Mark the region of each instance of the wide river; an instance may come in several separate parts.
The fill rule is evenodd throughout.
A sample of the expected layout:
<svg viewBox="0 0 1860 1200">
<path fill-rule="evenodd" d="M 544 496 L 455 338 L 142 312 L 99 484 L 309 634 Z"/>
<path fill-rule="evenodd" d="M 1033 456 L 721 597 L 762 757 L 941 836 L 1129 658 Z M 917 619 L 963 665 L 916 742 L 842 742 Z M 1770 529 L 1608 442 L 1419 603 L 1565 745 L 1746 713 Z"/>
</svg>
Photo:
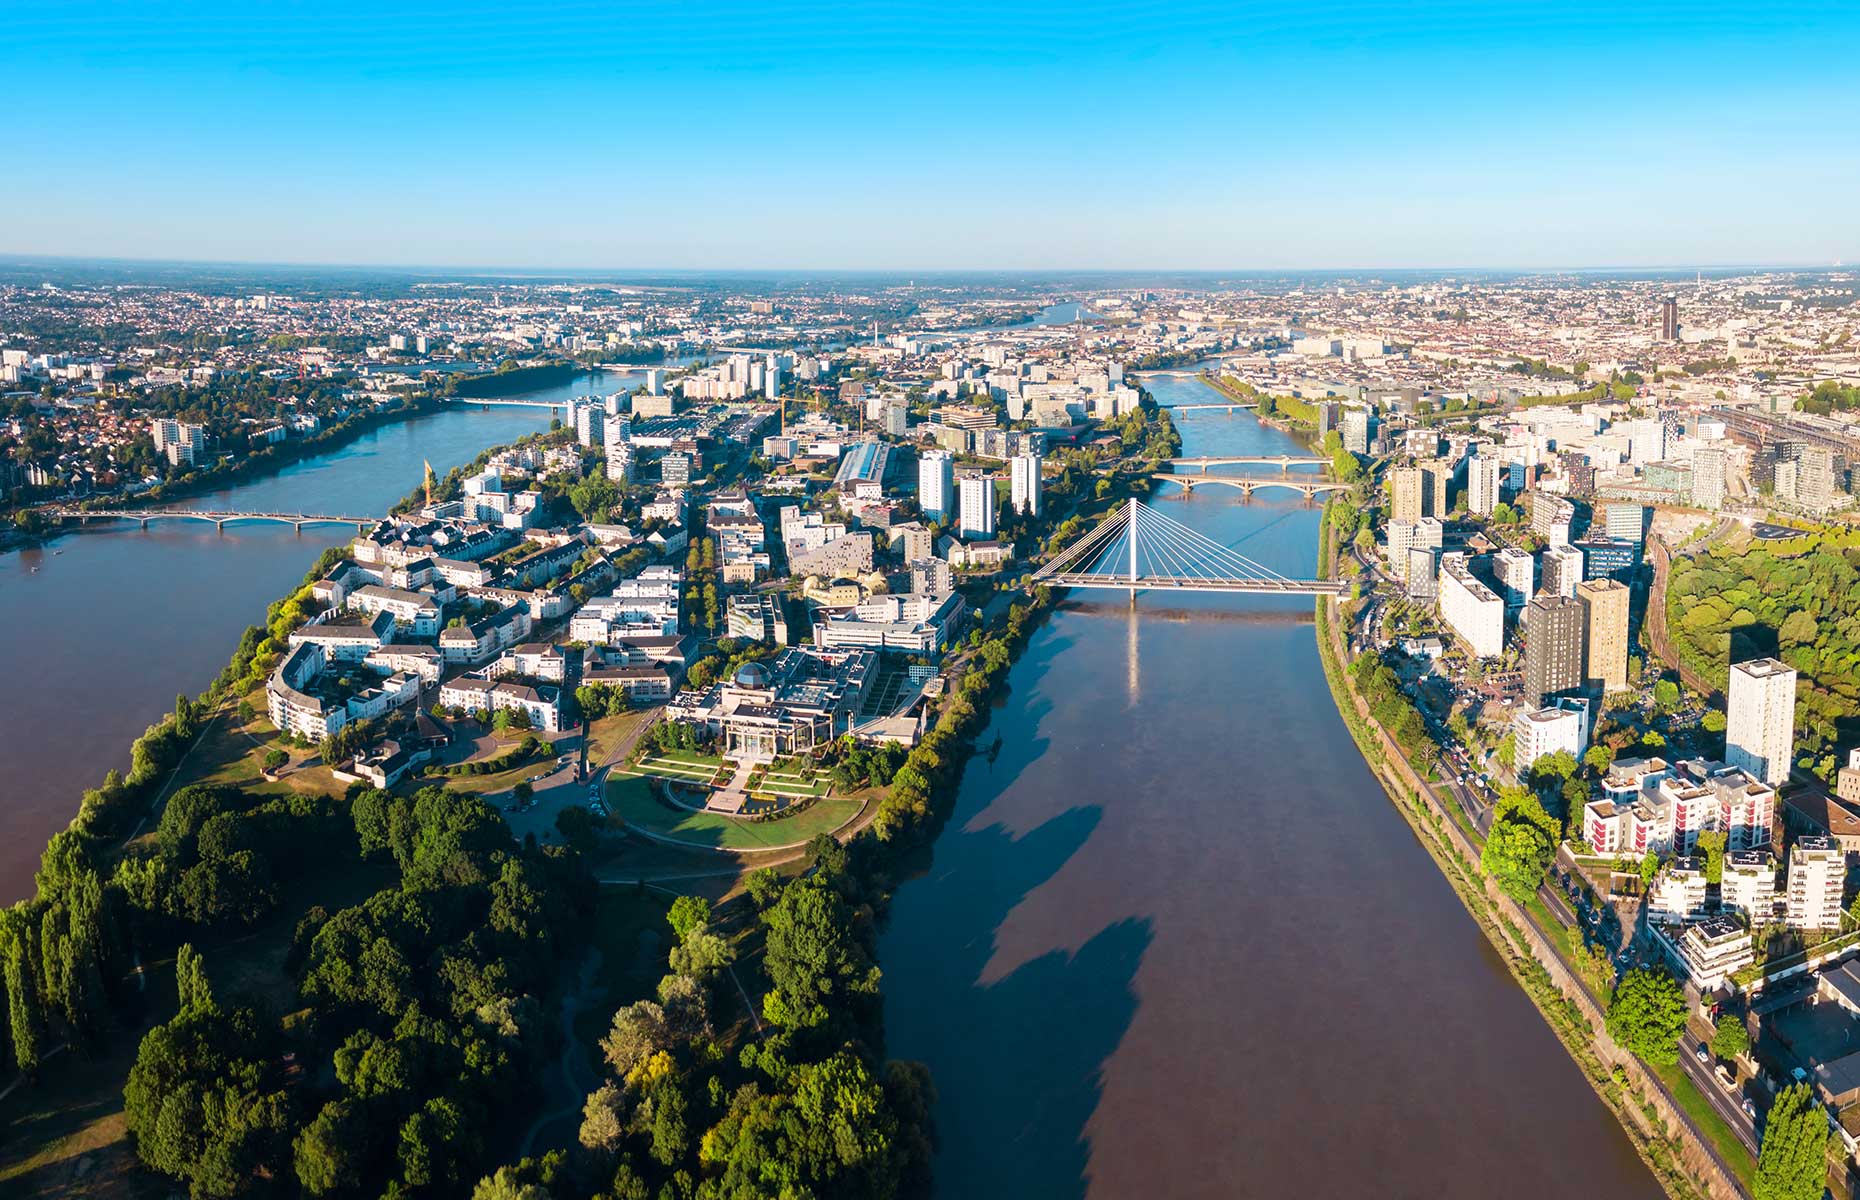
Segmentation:
<svg viewBox="0 0 1860 1200">
<path fill-rule="evenodd" d="M 938 1092 L 938 1193 L 946 1197 L 1576 1197 L 1593 1200 L 1663 1195 L 1613 1119 L 1522 993 L 1359 758 L 1325 688 L 1307 601 L 1144 595 L 1076 592 L 1033 638 L 984 737 L 999 754 L 974 758 L 925 872 L 898 888 L 881 941 L 889 1054 L 928 1063 Z M 1187 501 L 1166 485 L 1155 502 L 1164 513 L 1293 577 L 1313 572 L 1319 511 L 1292 493 L 1200 489 Z M 1291 439 L 1245 416 L 1203 412 L 1179 417 L 1187 454 L 1302 452 Z M 1163 405 L 1209 399 L 1201 382 L 1155 377 L 1147 384 Z"/>
<path fill-rule="evenodd" d="M 267 604 L 294 586 L 324 547 L 343 543 L 354 530 L 332 525 L 307 527 L 300 535 L 277 523 L 240 523 L 223 529 L 192 520 L 154 521 L 145 532 L 125 522 L 56 539 L 42 548 L 0 554 L 0 675 L 10 688 L 0 699 L 0 904 L 28 896 L 43 845 L 75 813 L 82 790 L 97 785 L 110 767 L 127 768 L 131 741 L 172 706 L 177 693 L 197 694 L 226 665 L 245 626 L 262 622 Z M 420 482 L 425 459 L 441 474 L 488 448 L 549 425 L 551 409 L 462 404 L 454 409 L 382 427 L 324 455 L 298 462 L 275 475 L 182 502 L 198 509 L 381 514 Z M 644 377 L 635 372 L 607 372 L 518 397 L 553 402 L 635 387 Z"/>
</svg>

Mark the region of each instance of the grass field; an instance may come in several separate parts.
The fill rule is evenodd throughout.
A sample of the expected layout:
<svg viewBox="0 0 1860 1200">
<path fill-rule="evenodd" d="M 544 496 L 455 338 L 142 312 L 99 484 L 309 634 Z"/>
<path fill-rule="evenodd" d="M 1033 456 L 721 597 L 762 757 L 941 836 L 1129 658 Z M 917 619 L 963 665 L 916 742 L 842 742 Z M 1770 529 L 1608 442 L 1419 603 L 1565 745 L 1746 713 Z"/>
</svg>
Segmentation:
<svg viewBox="0 0 1860 1200">
<path fill-rule="evenodd" d="M 708 812 L 693 812 L 673 806 L 658 796 L 644 777 L 628 776 L 609 781 L 608 807 L 614 815 L 648 833 L 698 847 L 729 851 L 755 851 L 803 843 L 822 832 L 833 832 L 854 818 L 862 808 L 861 801 L 838 797 L 821 800 L 795 816 L 772 821 L 755 822 Z"/>
</svg>

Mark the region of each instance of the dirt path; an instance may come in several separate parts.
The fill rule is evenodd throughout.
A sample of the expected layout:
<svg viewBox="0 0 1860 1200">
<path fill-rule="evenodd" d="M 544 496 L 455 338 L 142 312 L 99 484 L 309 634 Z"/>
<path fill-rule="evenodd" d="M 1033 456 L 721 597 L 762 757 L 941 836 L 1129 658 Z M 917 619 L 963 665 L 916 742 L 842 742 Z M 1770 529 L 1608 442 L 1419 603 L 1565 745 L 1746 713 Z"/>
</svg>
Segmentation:
<svg viewBox="0 0 1860 1200">
<path fill-rule="evenodd" d="M 539 1115 L 524 1132 L 519 1157 L 530 1156 L 536 1138 L 547 1125 L 572 1116 L 581 1111 L 587 1095 L 598 1087 L 599 1081 L 587 1065 L 585 1048 L 578 1043 L 575 1034 L 575 1021 L 586 1006 L 586 998 L 601 963 L 599 951 L 591 951 L 582 963 L 574 985 L 565 991 L 561 1001 L 559 1017 L 563 1047 L 557 1063 L 557 1096 L 562 1102 L 560 1106 Z"/>
</svg>

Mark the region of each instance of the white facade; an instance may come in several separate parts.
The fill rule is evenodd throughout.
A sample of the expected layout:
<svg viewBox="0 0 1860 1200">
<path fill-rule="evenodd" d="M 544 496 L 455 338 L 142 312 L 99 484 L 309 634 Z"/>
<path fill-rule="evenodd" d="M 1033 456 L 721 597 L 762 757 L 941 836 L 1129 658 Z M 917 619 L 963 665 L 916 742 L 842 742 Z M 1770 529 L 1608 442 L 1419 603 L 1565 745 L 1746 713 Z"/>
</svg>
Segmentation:
<svg viewBox="0 0 1860 1200">
<path fill-rule="evenodd" d="M 1490 516 L 1499 500 L 1501 479 L 1505 473 L 1505 464 L 1497 459 L 1480 455 L 1467 460 L 1467 495 L 1469 512 L 1479 516 Z"/>
<path fill-rule="evenodd" d="M 1839 928 L 1846 871 L 1845 855 L 1836 839 L 1825 836 L 1802 836 L 1789 853 L 1787 882 L 1786 921 L 1792 928 L 1816 930 Z"/>
<path fill-rule="evenodd" d="M 1666 923 L 1679 923 L 1706 915 L 1708 885 L 1702 860 L 1695 858 L 1679 858 L 1667 864 L 1656 878 L 1646 897 L 1646 912 L 1649 920 Z"/>
<path fill-rule="evenodd" d="M 1467 644 L 1474 655 L 1482 658 L 1499 656 L 1503 651 L 1505 605 L 1501 598 L 1472 575 L 1463 554 L 1443 556 L 1438 586 L 1438 602 L 1441 619 Z"/>
<path fill-rule="evenodd" d="M 1753 927 L 1767 922 L 1772 914 L 1777 894 L 1774 862 L 1767 848 L 1729 852 L 1725 857 L 1720 888 L 1721 908 L 1741 913 L 1748 918 Z"/>
<path fill-rule="evenodd" d="M 1037 453 L 1026 453 L 1012 457 L 1010 461 L 1011 477 L 1011 504 L 1014 511 L 1024 513 L 1032 517 L 1039 517 L 1042 511 L 1042 475 L 1043 457 Z"/>
<path fill-rule="evenodd" d="M 1514 760 L 1521 772 L 1545 756 L 1564 750 L 1579 760 L 1585 748 L 1585 711 L 1577 706 L 1565 707 L 1550 707 L 1520 711 L 1513 718 L 1511 727 L 1514 737 Z"/>
<path fill-rule="evenodd" d="M 1495 571 L 1507 608 L 1522 609 L 1535 592 L 1536 563 L 1534 557 L 1526 551 L 1506 546 L 1494 556 Z"/>
<path fill-rule="evenodd" d="M 1788 781 L 1793 754 L 1793 730 L 1797 671 L 1775 659 L 1765 658 L 1731 665 L 1727 704 L 1726 761 L 1774 787 Z"/>
<path fill-rule="evenodd" d="M 918 502 L 926 518 L 938 522 L 946 520 L 954 511 L 953 459 L 946 451 L 925 451 L 919 459 L 918 490 Z"/>
<path fill-rule="evenodd" d="M 968 476 L 959 481 L 959 517 L 961 534 L 965 539 L 990 538 L 994 536 L 996 525 L 996 497 L 994 476 Z"/>
</svg>

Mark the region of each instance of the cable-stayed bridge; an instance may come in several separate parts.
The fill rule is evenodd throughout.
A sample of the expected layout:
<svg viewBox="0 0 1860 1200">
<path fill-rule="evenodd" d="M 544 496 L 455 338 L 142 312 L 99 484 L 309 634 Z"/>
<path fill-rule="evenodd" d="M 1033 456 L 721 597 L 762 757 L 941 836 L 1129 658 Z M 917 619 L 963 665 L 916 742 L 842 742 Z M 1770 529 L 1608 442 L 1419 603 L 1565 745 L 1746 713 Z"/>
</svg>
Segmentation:
<svg viewBox="0 0 1860 1200">
<path fill-rule="evenodd" d="M 1028 579 L 1028 585 L 1129 591 L 1133 597 L 1138 590 L 1216 592 L 1269 595 L 1342 596 L 1350 585 L 1339 581 L 1289 578 L 1212 539 L 1132 498 L 1111 512 L 1089 535 L 1043 566 Z"/>
</svg>

